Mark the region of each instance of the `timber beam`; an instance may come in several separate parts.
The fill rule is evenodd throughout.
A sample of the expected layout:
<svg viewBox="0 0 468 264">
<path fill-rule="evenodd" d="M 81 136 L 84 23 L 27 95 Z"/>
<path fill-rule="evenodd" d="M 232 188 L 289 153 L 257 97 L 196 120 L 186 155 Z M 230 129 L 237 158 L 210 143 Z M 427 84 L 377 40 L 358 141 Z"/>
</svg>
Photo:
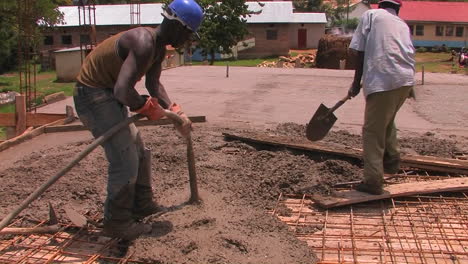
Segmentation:
<svg viewBox="0 0 468 264">
<path fill-rule="evenodd" d="M 271 136 L 266 134 L 256 133 L 245 135 L 232 134 L 228 133 L 223 133 L 224 137 L 228 139 L 239 140 L 244 142 L 267 145 L 275 147 L 284 148 L 315 153 L 320 153 L 339 156 L 347 158 L 355 159 L 358 161 L 362 160 L 362 150 L 357 148 L 344 147 L 331 147 L 324 143 L 312 143 L 304 139 L 303 141 L 293 140 L 290 138 L 282 136 Z M 407 155 L 402 155 L 401 160 L 402 166 L 431 171 L 468 175 L 468 160 L 460 160 L 427 156 Z"/>
</svg>

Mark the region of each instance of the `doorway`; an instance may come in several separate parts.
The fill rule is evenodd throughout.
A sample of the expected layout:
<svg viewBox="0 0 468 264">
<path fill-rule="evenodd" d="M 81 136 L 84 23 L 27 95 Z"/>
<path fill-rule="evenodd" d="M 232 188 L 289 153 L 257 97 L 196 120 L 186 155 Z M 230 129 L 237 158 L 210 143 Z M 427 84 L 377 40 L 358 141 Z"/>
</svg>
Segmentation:
<svg viewBox="0 0 468 264">
<path fill-rule="evenodd" d="M 298 29 L 298 49 L 306 49 L 307 47 L 307 29 L 301 28 L 302 29 Z"/>
</svg>

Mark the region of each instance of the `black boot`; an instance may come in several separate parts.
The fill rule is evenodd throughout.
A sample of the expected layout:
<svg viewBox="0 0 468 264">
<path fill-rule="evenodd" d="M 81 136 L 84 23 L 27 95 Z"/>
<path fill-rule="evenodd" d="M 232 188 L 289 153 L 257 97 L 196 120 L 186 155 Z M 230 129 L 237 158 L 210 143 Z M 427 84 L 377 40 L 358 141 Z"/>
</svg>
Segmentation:
<svg viewBox="0 0 468 264">
<path fill-rule="evenodd" d="M 400 162 L 401 160 L 399 155 L 397 156 L 391 157 L 386 154 L 386 153 L 384 154 L 383 163 L 384 173 L 391 174 L 395 174 L 399 172 L 400 168 Z"/>
<path fill-rule="evenodd" d="M 151 225 L 138 222 L 133 219 L 132 212 L 135 194 L 135 186 L 132 184 L 128 184 L 121 188 L 121 189 L 116 196 L 109 200 L 108 205 L 108 216 L 104 219 L 103 228 L 104 233 L 112 237 L 119 238 L 127 240 L 131 240 L 135 239 L 141 235 L 151 232 Z"/>
<path fill-rule="evenodd" d="M 372 185 L 365 183 L 361 183 L 355 186 L 354 185 L 354 189 L 358 191 L 367 193 L 375 195 L 379 195 L 383 194 L 383 186 L 381 185 Z"/>
</svg>

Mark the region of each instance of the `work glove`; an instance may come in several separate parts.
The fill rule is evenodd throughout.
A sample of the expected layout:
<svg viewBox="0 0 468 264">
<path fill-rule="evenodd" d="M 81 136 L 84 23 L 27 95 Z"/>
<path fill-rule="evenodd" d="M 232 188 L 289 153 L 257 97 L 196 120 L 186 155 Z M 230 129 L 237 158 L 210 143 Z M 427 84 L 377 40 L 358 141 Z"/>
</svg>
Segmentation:
<svg viewBox="0 0 468 264">
<path fill-rule="evenodd" d="M 351 99 L 352 98 L 358 95 L 360 91 L 361 87 L 361 84 L 359 83 L 353 82 L 351 86 L 348 91 L 348 95 Z"/>
<path fill-rule="evenodd" d="M 141 114 L 146 117 L 150 120 L 157 120 L 165 116 L 163 108 L 159 105 L 158 100 L 157 98 L 146 96 L 142 97 L 147 98 L 145 104 L 140 108 L 134 111 L 135 112 Z"/>
<path fill-rule="evenodd" d="M 177 103 L 172 103 L 169 108 L 169 110 L 177 114 L 182 119 L 183 123 L 179 124 L 178 122 L 174 122 L 175 127 L 178 132 L 182 137 L 187 138 L 192 130 L 192 123 L 190 120 L 181 109 L 180 105 L 176 104 Z"/>
</svg>

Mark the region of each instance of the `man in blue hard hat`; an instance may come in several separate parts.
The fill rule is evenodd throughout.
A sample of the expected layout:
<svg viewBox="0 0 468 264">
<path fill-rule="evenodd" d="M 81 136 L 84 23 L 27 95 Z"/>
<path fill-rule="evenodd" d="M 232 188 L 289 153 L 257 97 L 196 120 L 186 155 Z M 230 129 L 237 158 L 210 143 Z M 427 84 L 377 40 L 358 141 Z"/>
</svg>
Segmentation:
<svg viewBox="0 0 468 264">
<path fill-rule="evenodd" d="M 354 80 L 348 92 L 349 96 L 353 97 L 357 95 L 362 87 L 366 102 L 364 118 L 363 136 L 364 181 L 355 188 L 360 191 L 376 195 L 383 194 L 383 173 L 397 173 L 400 165 L 400 156 L 397 138 L 397 132 L 394 121 L 398 111 L 408 97 L 412 94 L 412 90 L 415 83 L 414 79 L 415 69 L 415 50 L 412 43 L 409 27 L 398 15 L 402 4 L 402 0 L 380 0 L 378 9 L 368 10 L 362 16 L 349 47 L 358 52 L 358 57 Z"/>
<path fill-rule="evenodd" d="M 164 19 L 158 28 L 138 27 L 115 35 L 103 41 L 87 56 L 78 75 L 74 100 L 77 112 L 81 120 L 96 138 L 128 117 L 128 110 L 141 114 L 152 120 L 156 120 L 164 116 L 164 109 L 168 109 L 178 114 L 184 120 L 183 124 L 175 127 L 182 136 L 190 133 L 191 123 L 178 104 L 172 101 L 160 81 L 162 66 L 166 51 L 166 45 L 171 45 L 176 48 L 184 45 L 198 29 L 203 19 L 203 9 L 193 0 L 173 0 L 163 12 Z M 130 126 L 122 129 L 103 144 L 109 165 L 108 170 L 107 196 L 104 208 L 104 232 L 113 237 L 131 240 L 143 234 L 151 231 L 151 225 L 145 224 L 139 220 L 162 210 L 154 201 L 151 184 L 151 158 L 149 150 L 145 148 L 139 132 L 133 123 Z M 135 84 L 145 75 L 145 85 L 149 95 L 140 95 L 135 89 Z"/>
</svg>

